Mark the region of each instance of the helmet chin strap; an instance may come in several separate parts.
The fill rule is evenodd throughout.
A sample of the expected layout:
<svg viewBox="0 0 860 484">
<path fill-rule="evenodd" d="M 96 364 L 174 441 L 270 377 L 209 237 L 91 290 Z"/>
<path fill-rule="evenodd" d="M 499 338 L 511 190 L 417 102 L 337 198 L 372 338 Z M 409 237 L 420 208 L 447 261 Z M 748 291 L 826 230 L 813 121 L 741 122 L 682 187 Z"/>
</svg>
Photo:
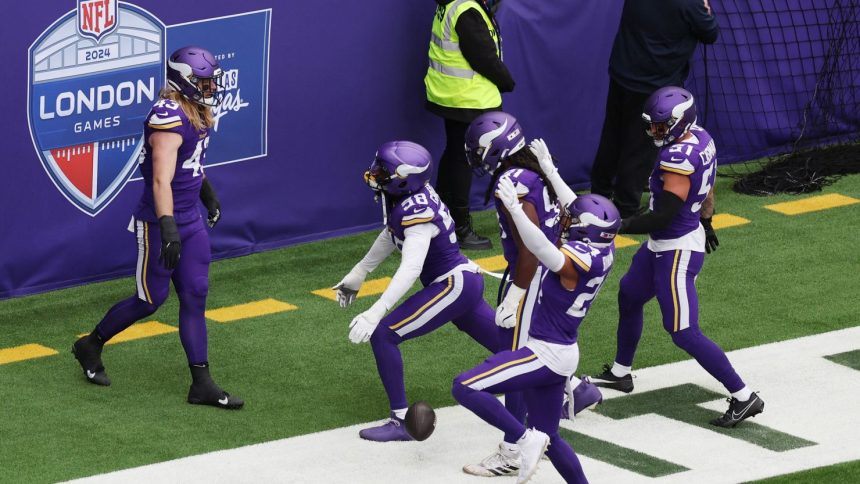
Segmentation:
<svg viewBox="0 0 860 484">
<path fill-rule="evenodd" d="M 376 198 L 379 199 L 381 198 L 382 203 L 383 217 L 383 223 L 386 227 L 387 225 L 388 212 L 387 205 L 387 201 L 386 196 L 384 191 L 380 190 L 378 193 Z"/>
</svg>

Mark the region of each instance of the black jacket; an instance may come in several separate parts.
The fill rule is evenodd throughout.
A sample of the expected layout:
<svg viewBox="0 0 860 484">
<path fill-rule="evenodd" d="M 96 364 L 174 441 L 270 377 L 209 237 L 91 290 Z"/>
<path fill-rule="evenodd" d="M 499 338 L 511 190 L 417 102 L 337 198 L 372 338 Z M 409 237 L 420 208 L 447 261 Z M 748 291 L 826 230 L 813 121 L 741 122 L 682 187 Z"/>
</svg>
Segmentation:
<svg viewBox="0 0 860 484">
<path fill-rule="evenodd" d="M 459 46 L 464 57 L 469 63 L 473 70 L 477 72 L 495 84 L 501 93 L 510 92 L 514 89 L 515 83 L 509 71 L 496 53 L 496 46 L 480 13 L 473 9 L 468 9 L 460 15 L 455 25 L 455 29 L 459 37 Z M 501 106 L 490 109 L 449 108 L 427 101 L 426 106 L 428 110 L 442 117 L 463 122 L 470 122 L 480 114 L 487 111 L 498 110 Z M 441 8 L 455 0 L 435 0 Z"/>
<path fill-rule="evenodd" d="M 714 15 L 708 13 L 702 0 L 625 0 L 619 28 L 615 38 L 609 64 L 609 75 L 623 87 L 631 91 L 649 94 L 659 88 L 671 85 L 682 86 L 689 72 L 689 61 L 698 43 L 712 44 L 717 40 L 719 29 Z"/>
</svg>

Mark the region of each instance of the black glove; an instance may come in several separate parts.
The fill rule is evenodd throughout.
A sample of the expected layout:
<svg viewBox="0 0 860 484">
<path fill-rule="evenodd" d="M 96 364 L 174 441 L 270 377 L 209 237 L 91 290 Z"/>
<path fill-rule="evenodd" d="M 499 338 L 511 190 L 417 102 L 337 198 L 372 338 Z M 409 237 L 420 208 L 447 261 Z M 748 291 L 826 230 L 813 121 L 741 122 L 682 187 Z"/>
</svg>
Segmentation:
<svg viewBox="0 0 860 484">
<path fill-rule="evenodd" d="M 173 270 L 177 265 L 179 260 L 181 248 L 181 243 L 176 222 L 173 216 L 166 215 L 159 218 L 161 236 L 162 244 L 159 259 L 166 269 Z"/>
<path fill-rule="evenodd" d="M 202 201 L 208 212 L 207 223 L 210 228 L 213 228 L 221 218 L 220 203 L 211 184 L 207 178 L 204 178 L 200 193 L 200 198 Z"/>
<path fill-rule="evenodd" d="M 705 232 L 706 239 L 705 244 L 706 252 L 710 253 L 716 250 L 719 245 L 719 242 L 714 229 L 712 225 L 712 216 L 707 218 L 701 218 L 701 223 L 704 228 Z"/>
</svg>

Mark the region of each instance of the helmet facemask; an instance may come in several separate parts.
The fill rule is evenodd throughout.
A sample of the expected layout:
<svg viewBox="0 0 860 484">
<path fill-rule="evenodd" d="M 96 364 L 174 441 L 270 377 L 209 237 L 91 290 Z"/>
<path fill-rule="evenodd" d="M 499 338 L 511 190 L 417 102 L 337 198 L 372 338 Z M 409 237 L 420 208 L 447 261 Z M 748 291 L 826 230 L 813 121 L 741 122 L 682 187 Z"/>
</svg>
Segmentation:
<svg viewBox="0 0 860 484">
<path fill-rule="evenodd" d="M 378 195 L 385 190 L 385 187 L 390 183 L 392 179 L 391 175 L 379 159 L 376 159 L 368 170 L 364 174 L 364 182 Z"/>
</svg>

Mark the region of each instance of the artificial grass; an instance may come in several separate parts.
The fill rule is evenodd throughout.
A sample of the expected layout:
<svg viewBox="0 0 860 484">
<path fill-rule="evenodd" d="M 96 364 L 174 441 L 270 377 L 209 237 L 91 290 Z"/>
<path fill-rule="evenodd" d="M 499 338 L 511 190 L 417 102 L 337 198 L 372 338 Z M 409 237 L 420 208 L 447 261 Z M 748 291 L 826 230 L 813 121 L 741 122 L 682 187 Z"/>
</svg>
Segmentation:
<svg viewBox="0 0 860 484">
<path fill-rule="evenodd" d="M 84 476 L 210 451 L 319 431 L 386 417 L 387 404 L 369 345 L 353 345 L 346 339 L 350 318 L 369 307 L 376 298 L 361 298 L 348 310 L 309 291 L 334 285 L 363 255 L 377 231 L 216 262 L 211 267 L 209 309 L 274 297 L 298 306 L 298 310 L 226 323 L 209 322 L 210 358 L 213 376 L 227 390 L 246 399 L 246 407 L 236 413 L 184 404 L 190 378 L 178 336 L 171 334 L 108 346 L 103 357 L 114 385 L 106 389 L 86 383 L 69 349 L 77 334 L 90 331 L 113 303 L 134 293 L 134 280 L 128 278 L 0 302 L 0 348 L 35 342 L 59 350 L 60 355 L 0 366 L 0 387 L 6 397 L 0 427 L 0 477 L 13 482 L 48 482 Z M 763 205 L 797 198 L 788 196 L 761 198 L 739 195 L 729 189 L 730 180 L 720 178 L 717 184 L 717 211 L 749 218 L 751 223 L 719 231 L 720 249 L 708 256 L 698 282 L 702 330 L 727 351 L 856 325 L 857 247 L 852 235 L 860 231 L 860 204 L 790 217 L 764 209 Z M 449 324 L 437 332 L 402 345 L 408 396 L 439 406 L 451 405 L 450 379 L 488 356 L 481 347 Z M 637 247 L 619 249 L 613 270 L 582 327 L 580 373 L 594 373 L 614 358 L 617 315 L 615 301 L 619 281 Z M 637 368 L 688 359 L 662 330 L 656 301 L 646 307 L 646 327 L 637 356 Z M 474 215 L 477 231 L 494 235 L 494 251 L 467 253 L 472 259 L 500 253 L 495 214 L 487 210 Z M 860 198 L 860 175 L 844 178 L 824 191 Z M 177 325 L 178 301 L 174 295 L 149 319 Z M 395 255 L 368 278 L 391 276 L 400 260 Z M 497 281 L 487 277 L 484 296 L 494 304 Z"/>
<path fill-rule="evenodd" d="M 809 484 L 832 483 L 853 483 L 860 482 L 860 460 L 854 461 L 816 468 L 795 473 L 779 476 L 757 481 L 753 481 L 757 484 Z"/>
</svg>

